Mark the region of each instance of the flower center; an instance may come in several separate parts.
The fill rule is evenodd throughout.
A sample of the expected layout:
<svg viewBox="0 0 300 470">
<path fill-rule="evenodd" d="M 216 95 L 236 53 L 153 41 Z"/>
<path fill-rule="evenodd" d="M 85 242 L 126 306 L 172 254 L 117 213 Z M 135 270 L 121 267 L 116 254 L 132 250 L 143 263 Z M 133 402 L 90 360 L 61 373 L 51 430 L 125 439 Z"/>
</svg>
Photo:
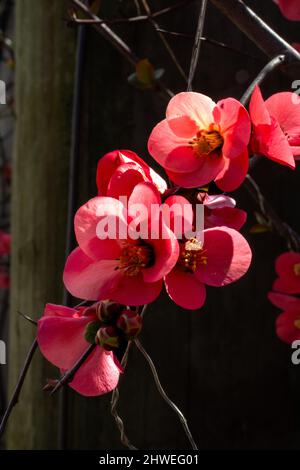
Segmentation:
<svg viewBox="0 0 300 470">
<path fill-rule="evenodd" d="M 126 275 L 131 276 L 136 276 L 144 268 L 146 268 L 152 265 L 154 256 L 153 248 L 149 245 L 141 241 L 136 244 L 126 244 L 122 250 L 119 262 L 119 269 L 123 269 Z"/>
<path fill-rule="evenodd" d="M 212 127 L 212 129 L 208 130 L 202 130 L 198 132 L 196 137 L 193 141 L 193 145 L 198 155 L 208 155 L 222 147 L 224 141 L 219 131 Z"/>
<path fill-rule="evenodd" d="M 300 263 L 298 263 L 294 265 L 293 268 L 294 273 L 296 276 L 300 276 Z"/>
<path fill-rule="evenodd" d="M 180 247 L 180 252 L 178 262 L 179 265 L 184 268 L 184 270 L 194 273 L 199 266 L 207 263 L 207 258 L 204 254 L 205 252 L 202 247 L 202 243 L 198 240 L 194 238 L 192 238 L 183 243 Z"/>
<path fill-rule="evenodd" d="M 300 329 L 300 319 L 296 319 L 298 320 L 295 320 L 294 325 L 296 328 Z"/>
</svg>

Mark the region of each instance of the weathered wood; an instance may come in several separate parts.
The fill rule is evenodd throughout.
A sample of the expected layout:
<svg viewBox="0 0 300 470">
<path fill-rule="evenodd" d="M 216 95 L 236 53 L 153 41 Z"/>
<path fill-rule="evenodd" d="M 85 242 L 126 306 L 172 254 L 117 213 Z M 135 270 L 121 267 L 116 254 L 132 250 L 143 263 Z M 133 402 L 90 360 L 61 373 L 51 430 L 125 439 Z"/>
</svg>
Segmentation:
<svg viewBox="0 0 300 470">
<path fill-rule="evenodd" d="M 70 123 L 74 61 L 74 33 L 64 26 L 65 4 L 59 0 L 50 1 L 18 0 L 16 4 L 16 108 L 17 120 L 15 154 L 13 174 L 12 229 L 13 240 L 12 277 L 9 363 L 10 391 L 15 384 L 16 379 L 35 332 L 32 325 L 26 323 L 16 312 L 20 311 L 37 318 L 41 315 L 46 302 L 62 302 L 62 272 L 64 261 L 67 197 Z M 7 448 L 30 449 L 55 448 L 57 428 L 56 398 L 50 398 L 40 391 L 47 377 L 53 376 L 55 370 L 49 367 L 38 353 L 33 363 L 19 402 L 12 415 L 7 435 Z"/>
</svg>

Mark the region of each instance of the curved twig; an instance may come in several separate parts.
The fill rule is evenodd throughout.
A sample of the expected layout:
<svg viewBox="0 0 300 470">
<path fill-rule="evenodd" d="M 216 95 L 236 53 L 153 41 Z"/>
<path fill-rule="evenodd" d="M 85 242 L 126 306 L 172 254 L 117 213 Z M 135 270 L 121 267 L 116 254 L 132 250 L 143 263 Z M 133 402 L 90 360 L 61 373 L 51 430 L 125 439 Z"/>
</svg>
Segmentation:
<svg viewBox="0 0 300 470">
<path fill-rule="evenodd" d="M 198 22 L 192 54 L 188 79 L 187 91 L 192 91 L 192 84 L 196 69 L 198 61 L 201 44 L 203 34 L 206 12 L 208 0 L 202 0 L 202 4 L 200 10 Z"/>
<path fill-rule="evenodd" d="M 178 416 L 193 450 L 198 450 L 198 448 L 193 437 L 188 425 L 187 420 L 181 411 L 177 406 L 168 396 L 163 388 L 159 379 L 157 371 L 153 362 L 151 358 L 142 345 L 140 341 L 137 339 L 133 341 L 137 347 L 140 351 L 148 363 L 150 367 L 157 388 L 159 392 L 163 399 Z"/>
</svg>

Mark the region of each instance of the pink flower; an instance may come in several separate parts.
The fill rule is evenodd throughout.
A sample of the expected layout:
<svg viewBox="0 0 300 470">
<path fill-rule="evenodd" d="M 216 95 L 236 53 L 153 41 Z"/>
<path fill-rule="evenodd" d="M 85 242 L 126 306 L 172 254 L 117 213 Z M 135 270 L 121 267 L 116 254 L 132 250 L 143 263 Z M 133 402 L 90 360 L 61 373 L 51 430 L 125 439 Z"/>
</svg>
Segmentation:
<svg viewBox="0 0 300 470">
<path fill-rule="evenodd" d="M 253 134 L 251 142 L 252 151 L 257 154 L 263 155 L 278 163 L 288 166 L 293 169 L 295 168 L 295 155 L 300 155 L 300 102 L 296 101 L 300 99 L 293 93 L 289 92 L 285 92 L 274 94 L 264 102 L 260 89 L 256 87 L 252 95 L 250 103 L 250 114 L 253 125 Z"/>
<path fill-rule="evenodd" d="M 237 280 L 247 272 L 251 261 L 251 250 L 247 242 L 241 234 L 231 228 L 225 227 L 220 227 L 204 230 L 204 244 L 195 238 L 180 242 L 180 252 L 177 264 L 170 273 L 165 276 L 165 283 L 168 294 L 175 303 L 186 309 L 196 309 L 202 307 L 205 301 L 206 295 L 206 290 L 205 285 L 218 287 L 227 285 Z"/>
<path fill-rule="evenodd" d="M 226 191 L 234 189 L 239 186 L 245 177 L 248 167 L 248 158 L 247 147 L 250 136 L 250 121 L 247 111 L 238 101 L 232 98 L 228 98 L 215 103 L 207 96 L 193 92 L 184 92 L 178 94 L 171 99 L 168 105 L 165 119 L 155 126 L 149 138 L 148 149 L 153 158 L 165 168 L 170 179 L 180 186 L 189 188 L 202 186 L 214 180 L 220 188 Z"/>
<path fill-rule="evenodd" d="M 286 295 L 270 292 L 268 295 L 269 300 L 277 307 L 284 311 L 278 317 L 276 323 L 276 332 L 278 337 L 283 341 L 289 344 L 296 340 L 300 340 L 300 299 L 292 296 Z"/>
<path fill-rule="evenodd" d="M 287 252 L 282 254 L 276 259 L 275 266 L 276 272 L 278 276 L 273 285 L 274 290 L 285 293 L 290 294 L 295 294 L 300 293 L 300 253 L 294 252 Z"/>
<path fill-rule="evenodd" d="M 51 304 L 47 304 L 45 308 L 43 317 L 38 322 L 37 338 L 40 349 L 45 358 L 64 372 L 72 367 L 87 349 L 89 345 L 85 338 L 86 329 L 89 323 L 97 320 L 91 309 L 78 308 L 78 309 Z M 121 368 L 111 351 L 107 351 L 100 346 L 96 346 L 92 352 L 76 373 L 69 386 L 81 394 L 87 396 L 95 396 L 107 393 L 114 389 L 118 383 Z"/>
<path fill-rule="evenodd" d="M 98 196 L 107 196 L 117 198 L 121 195 L 129 197 L 134 187 L 141 182 L 151 182 L 156 186 L 160 193 L 164 193 L 167 188 L 166 182 L 136 154 L 134 152 L 127 150 L 116 150 L 106 154 L 99 160 L 97 168 L 96 180 L 98 189 Z"/>
<path fill-rule="evenodd" d="M 11 243 L 11 235 L 1 230 L 0 231 L 0 256 L 3 256 L 10 253 Z"/>
<path fill-rule="evenodd" d="M 281 11 L 282 15 L 283 15 L 288 19 L 292 21 L 299 21 L 300 19 L 300 5 L 299 0 L 274 0 L 274 1 L 279 7 Z"/>
<path fill-rule="evenodd" d="M 79 247 L 72 252 L 67 260 L 64 272 L 64 282 L 66 287 L 74 296 L 88 300 L 99 300 L 109 298 L 125 305 L 140 305 L 150 303 L 158 297 L 162 287 L 162 279 L 173 267 L 176 263 L 179 251 L 178 243 L 174 234 L 164 223 L 160 214 L 157 221 L 151 210 L 153 203 L 160 207 L 161 201 L 157 190 L 151 183 L 139 183 L 133 190 L 128 202 L 128 211 L 119 200 L 107 197 L 97 197 L 91 200 L 80 208 L 75 217 L 75 231 Z M 140 204 L 148 211 L 142 220 L 139 225 L 148 228 L 149 234 L 134 240 L 129 236 L 131 232 L 132 212 L 136 204 Z M 117 226 L 117 232 L 104 239 L 100 239 L 97 234 L 99 227 L 107 218 Z M 160 238 L 157 233 L 152 234 L 151 229 L 159 220 L 161 224 L 161 230 L 166 238 Z"/>
<path fill-rule="evenodd" d="M 224 195 L 210 195 L 207 193 L 201 193 L 201 191 L 198 195 L 198 200 L 204 204 L 205 228 L 210 228 L 218 226 L 226 226 L 232 228 L 239 231 L 246 221 L 247 217 L 247 213 L 244 211 L 235 207 L 236 201 L 228 196 Z"/>
</svg>

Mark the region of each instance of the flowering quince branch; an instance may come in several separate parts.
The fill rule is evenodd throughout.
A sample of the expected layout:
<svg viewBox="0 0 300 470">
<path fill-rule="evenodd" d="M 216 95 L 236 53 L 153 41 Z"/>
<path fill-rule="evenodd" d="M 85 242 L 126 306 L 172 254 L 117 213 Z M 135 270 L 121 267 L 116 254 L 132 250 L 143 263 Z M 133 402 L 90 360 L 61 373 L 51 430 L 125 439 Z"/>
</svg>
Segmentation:
<svg viewBox="0 0 300 470">
<path fill-rule="evenodd" d="M 136 66 L 140 60 L 127 44 L 113 31 L 108 27 L 106 23 L 102 22 L 101 23 L 101 19 L 91 12 L 90 9 L 79 0 L 69 0 L 72 4 L 82 12 L 87 15 L 90 19 L 100 21 L 100 22 L 93 23 L 93 28 L 97 31 L 109 42 L 125 57 L 128 62 L 136 68 Z M 170 98 L 173 94 L 163 83 L 161 80 L 157 80 L 157 85 L 158 89 L 162 91 L 162 92 L 166 98 Z"/>
<path fill-rule="evenodd" d="M 293 250 L 300 251 L 300 235 L 297 233 L 287 224 L 279 217 L 271 205 L 270 205 L 261 192 L 257 184 L 251 176 L 247 174 L 247 178 L 245 182 L 245 187 L 251 196 L 258 204 L 263 216 L 265 216 L 267 220 L 271 225 L 273 229 L 277 232 L 279 236 L 286 239 L 289 250 Z"/>
<path fill-rule="evenodd" d="M 120 440 L 123 445 L 131 450 L 138 450 L 134 445 L 132 445 L 125 433 L 125 429 L 123 421 L 119 415 L 117 410 L 117 406 L 119 399 L 120 394 L 117 386 L 112 392 L 111 405 L 111 413 L 114 418 L 120 433 Z M 131 346 L 132 342 L 130 341 L 127 346 L 125 353 L 121 362 L 121 365 L 125 371 L 127 363 L 129 351 Z"/>
<path fill-rule="evenodd" d="M 65 373 L 57 383 L 53 389 L 50 394 L 51 396 L 55 394 L 61 387 L 70 382 L 71 382 L 74 377 L 74 376 L 79 369 L 89 357 L 94 350 L 96 346 L 96 343 L 90 345 L 74 365 L 74 366 Z"/>
<path fill-rule="evenodd" d="M 164 36 L 164 35 L 159 32 L 159 27 L 158 23 L 154 20 L 148 3 L 147 0 L 141 0 L 150 22 L 154 29 L 157 33 L 160 39 L 169 55 L 171 59 L 175 65 L 178 71 L 186 83 L 187 77 L 176 56 L 173 50 L 168 42 Z"/>
<path fill-rule="evenodd" d="M 278 66 L 283 64 L 287 58 L 284 54 L 280 54 L 271 59 L 263 68 L 259 73 L 256 78 L 255 78 L 241 98 L 240 101 L 245 107 L 247 105 L 256 86 L 260 86 L 267 76 L 275 70 Z"/>
<path fill-rule="evenodd" d="M 202 2 L 199 15 L 197 28 L 195 36 L 194 44 L 193 48 L 188 79 L 187 91 L 192 91 L 192 84 L 196 70 L 199 56 L 204 27 L 206 13 L 208 0 L 202 0 Z"/>
<path fill-rule="evenodd" d="M 300 54 L 286 41 L 269 26 L 251 9 L 241 0 L 211 0 L 212 3 L 226 16 L 242 31 L 248 36 L 250 40 L 254 43 L 271 58 L 283 53 L 288 55 L 288 62 L 283 70 L 290 74 L 295 75 L 295 72 L 299 72 L 300 66 Z"/>
<path fill-rule="evenodd" d="M 37 338 L 33 342 L 31 347 L 28 353 L 18 379 L 17 384 L 15 388 L 4 415 L 1 422 L 0 427 L 0 436 L 1 438 L 6 428 L 7 423 L 14 407 L 17 405 L 20 394 L 29 368 L 35 353 L 37 349 L 38 345 Z"/>
<path fill-rule="evenodd" d="M 193 3 L 194 3 L 198 0 L 184 0 L 174 5 L 165 8 L 155 12 L 151 12 L 146 15 L 140 15 L 132 17 L 125 18 L 105 19 L 80 19 L 71 17 L 70 22 L 77 24 L 101 24 L 105 23 L 111 25 L 121 23 L 132 23 L 143 22 L 162 16 Z"/>
<path fill-rule="evenodd" d="M 184 430 L 193 450 L 199 450 L 195 442 L 190 430 L 188 426 L 187 420 L 175 403 L 170 400 L 162 386 L 158 376 L 157 371 L 153 362 L 151 358 L 144 348 L 139 340 L 135 338 L 134 342 L 137 347 L 140 351 L 148 363 L 152 372 L 156 386 L 160 394 L 164 400 L 173 410 L 179 418 L 183 426 Z"/>
</svg>

